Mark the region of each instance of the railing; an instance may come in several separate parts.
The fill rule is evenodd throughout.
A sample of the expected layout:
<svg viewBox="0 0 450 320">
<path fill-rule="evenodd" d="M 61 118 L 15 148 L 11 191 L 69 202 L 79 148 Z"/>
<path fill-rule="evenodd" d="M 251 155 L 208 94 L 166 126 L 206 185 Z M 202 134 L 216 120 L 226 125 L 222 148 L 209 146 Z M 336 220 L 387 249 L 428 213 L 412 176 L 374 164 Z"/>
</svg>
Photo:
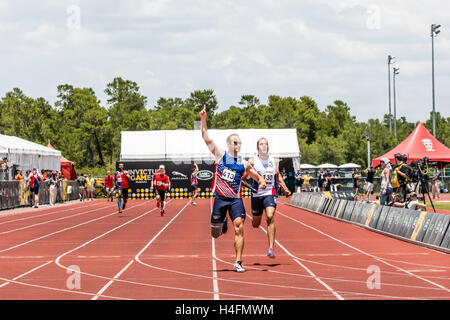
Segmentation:
<svg viewBox="0 0 450 320">
<path fill-rule="evenodd" d="M 14 208 L 24 206 L 30 206 L 32 202 L 29 188 L 24 181 L 0 181 L 0 210 Z M 62 181 L 56 184 L 56 202 L 60 203 L 66 201 L 79 199 L 79 192 L 78 183 L 75 181 Z M 48 181 L 41 183 L 39 190 L 39 205 L 48 204 L 50 199 L 50 186 Z"/>
</svg>

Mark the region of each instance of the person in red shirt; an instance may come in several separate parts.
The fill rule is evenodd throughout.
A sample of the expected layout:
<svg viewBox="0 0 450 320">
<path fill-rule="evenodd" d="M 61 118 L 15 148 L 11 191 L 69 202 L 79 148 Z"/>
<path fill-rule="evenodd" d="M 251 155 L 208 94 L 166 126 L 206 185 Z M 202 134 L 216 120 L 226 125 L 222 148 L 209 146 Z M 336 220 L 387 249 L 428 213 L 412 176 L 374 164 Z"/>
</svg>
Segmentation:
<svg viewBox="0 0 450 320">
<path fill-rule="evenodd" d="M 115 175 L 116 189 L 118 193 L 118 203 L 119 213 L 120 213 L 125 209 L 128 197 L 129 180 L 131 179 L 130 174 L 129 176 L 128 171 L 124 170 L 124 165 L 123 163 L 119 163 L 118 170 Z M 122 201 L 123 198 L 123 203 Z"/>
<path fill-rule="evenodd" d="M 155 190 L 157 203 L 157 207 L 160 207 L 160 211 L 162 217 L 163 216 L 165 212 L 165 194 L 167 190 L 170 190 L 170 185 L 171 185 L 169 177 L 165 174 L 165 169 L 164 165 L 160 165 L 159 170 L 159 172 L 154 175 L 152 179 L 151 188 L 152 191 Z"/>
<path fill-rule="evenodd" d="M 107 202 L 111 201 L 112 203 L 113 201 L 114 181 L 114 177 L 112 176 L 110 171 L 107 171 L 107 175 L 105 176 L 105 180 L 104 185 L 106 190 L 107 196 Z"/>
</svg>

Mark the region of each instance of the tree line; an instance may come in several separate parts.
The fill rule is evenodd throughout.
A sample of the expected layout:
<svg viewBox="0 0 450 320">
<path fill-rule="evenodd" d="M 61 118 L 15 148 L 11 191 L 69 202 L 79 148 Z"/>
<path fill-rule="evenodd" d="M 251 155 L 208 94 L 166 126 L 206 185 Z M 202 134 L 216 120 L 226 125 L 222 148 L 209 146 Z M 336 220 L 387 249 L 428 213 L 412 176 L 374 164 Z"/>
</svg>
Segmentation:
<svg viewBox="0 0 450 320">
<path fill-rule="evenodd" d="M 370 134 L 372 158 L 380 156 L 394 147 L 408 136 L 418 123 L 410 122 L 404 117 L 397 119 L 397 139 L 388 129 L 389 116 L 385 114 L 383 119 L 370 119 L 366 122 L 357 122 L 346 102 L 337 99 L 321 111 L 314 99 L 308 96 L 292 97 L 281 97 L 277 95 L 270 95 L 266 105 L 255 96 L 250 94 L 242 95 L 238 103 L 221 112 L 217 112 L 219 103 L 212 89 L 192 91 L 188 98 L 159 98 L 155 106 L 147 107 L 147 98 L 140 91 L 139 85 L 135 82 L 118 77 L 106 85 L 104 92 L 108 98 L 104 106 L 91 88 L 79 88 L 66 83 L 57 87 L 57 99 L 53 106 L 43 97 L 31 98 L 18 88 L 8 92 L 0 99 L 0 133 L 15 136 L 44 145 L 49 142 L 79 168 L 89 168 L 111 166 L 120 158 L 120 131 L 194 129 L 194 123 L 199 120 L 199 112 L 205 103 L 209 116 L 208 122 L 209 128 L 224 129 L 253 128 L 296 128 L 301 156 L 301 162 L 316 165 L 327 162 L 339 165 L 350 162 L 356 163 L 365 168 L 367 161 L 367 145 L 363 135 Z M 450 117 L 444 118 L 437 112 L 436 117 L 437 138 L 447 146 L 450 146 Z M 428 130 L 432 130 L 431 114 L 428 120 L 423 121 Z"/>
</svg>

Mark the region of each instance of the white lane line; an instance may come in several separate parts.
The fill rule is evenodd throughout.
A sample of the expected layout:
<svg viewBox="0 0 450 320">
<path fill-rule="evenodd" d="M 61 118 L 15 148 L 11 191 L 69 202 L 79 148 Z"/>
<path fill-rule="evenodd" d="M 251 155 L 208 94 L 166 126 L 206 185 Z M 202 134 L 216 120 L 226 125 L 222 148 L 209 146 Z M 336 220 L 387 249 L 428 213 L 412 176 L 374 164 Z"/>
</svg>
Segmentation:
<svg viewBox="0 0 450 320">
<path fill-rule="evenodd" d="M 339 300 L 344 300 L 344 298 L 332 288 L 327 284 L 323 281 L 308 268 L 297 259 L 297 257 L 292 254 L 277 240 L 275 240 L 275 243 L 284 251 L 291 257 L 292 257 L 294 261 L 302 267 L 309 275 L 330 292 Z M 267 232 L 262 226 L 258 227 L 261 229 L 267 234 Z M 247 214 L 247 215 L 251 220 L 252 218 L 251 216 Z"/>
<path fill-rule="evenodd" d="M 53 262 L 52 260 L 51 260 L 47 262 L 26 272 L 10 280 L 14 281 L 19 279 L 41 268 Z M 0 288 L 2 288 L 12 282 L 10 281 L 8 281 L 0 285 Z"/>
<path fill-rule="evenodd" d="M 212 244 L 212 258 L 213 278 L 213 288 L 214 294 L 213 296 L 214 300 L 220 300 L 219 291 L 218 279 L 217 270 L 216 254 L 215 245 L 215 240 L 212 236 L 211 238 Z M 212 198 L 210 198 L 210 209 L 212 213 Z"/>
<path fill-rule="evenodd" d="M 29 225 L 15 229 L 10 230 L 2 232 L 0 232 L 0 235 L 2 235 L 22 230 L 51 223 L 52 222 L 63 220 L 75 217 L 80 216 L 96 211 L 103 209 L 105 208 L 103 207 L 99 207 L 101 208 L 93 209 L 88 211 L 84 211 L 80 213 L 75 214 L 54 219 L 45 221 L 38 223 Z"/>
<path fill-rule="evenodd" d="M 69 227 L 50 233 L 37 238 L 32 239 L 5 249 L 0 250 L 0 253 L 6 252 L 16 248 L 21 247 L 30 243 L 49 237 L 53 235 L 67 231 L 87 224 L 115 215 L 117 215 L 117 211 L 113 212 L 115 213 L 108 214 L 104 216 L 102 216 L 98 218 L 92 219 L 82 223 Z M 144 204 L 140 204 L 133 207 L 134 208 L 140 206 Z"/>
<path fill-rule="evenodd" d="M 113 277 L 105 286 L 100 289 L 97 293 L 91 300 L 97 300 L 109 286 L 113 284 L 114 280 L 118 279 L 122 274 L 123 273 L 133 264 L 134 260 L 132 260 Z"/>
<path fill-rule="evenodd" d="M 147 215 L 158 208 L 154 208 L 118 226 L 113 228 L 86 242 L 62 254 L 56 258 L 55 263 L 61 268 L 69 270 L 69 268 L 61 264 L 60 261 L 63 257 L 101 238 L 108 234 L 117 230 Z M 116 276 L 116 277 L 110 280 L 94 297 L 96 299 L 101 296 L 101 292 L 104 292 L 114 281 L 118 279 L 118 278 L 132 263 L 128 263 L 126 267 L 121 270 Z M 79 272 L 82 274 L 91 275 L 83 272 Z M 132 207 L 134 208 L 139 206 L 139 205 Z"/>
<path fill-rule="evenodd" d="M 63 210 L 64 211 L 58 210 L 47 213 L 39 215 L 34 215 L 22 218 L 5 221 L 0 223 L 0 225 L 22 221 L 31 219 L 38 218 L 42 217 L 59 213 L 66 213 L 66 212 L 78 209 L 82 209 L 86 207 L 77 206 L 79 207 L 74 207 Z M 64 209 L 60 207 L 59 207 L 54 208 L 57 209 Z M 93 204 L 97 204 L 99 203 L 95 203 Z M 101 207 L 104 208 L 104 206 Z"/>
<path fill-rule="evenodd" d="M 288 216 L 277 210 L 278 213 L 282 216 L 315 231 L 325 236 L 346 246 L 365 255 L 374 259 L 393 268 L 403 272 L 411 276 L 426 282 L 443 290 L 450 293 L 450 290 L 444 286 L 439 284 L 417 275 L 411 272 L 388 262 L 383 259 L 371 254 L 366 252 L 347 243 L 328 234 L 322 231 L 304 223 Z"/>
</svg>

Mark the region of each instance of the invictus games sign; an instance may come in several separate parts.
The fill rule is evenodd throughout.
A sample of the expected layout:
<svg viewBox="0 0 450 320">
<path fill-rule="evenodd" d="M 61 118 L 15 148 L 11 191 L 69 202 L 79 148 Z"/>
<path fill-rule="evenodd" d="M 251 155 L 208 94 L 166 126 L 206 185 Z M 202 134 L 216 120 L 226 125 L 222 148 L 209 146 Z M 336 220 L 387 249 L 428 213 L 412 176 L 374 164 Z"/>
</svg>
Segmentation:
<svg viewBox="0 0 450 320">
<path fill-rule="evenodd" d="M 190 178 L 194 165 L 185 163 L 177 164 L 171 161 L 142 161 L 138 162 L 130 161 L 122 161 L 131 178 L 129 185 L 129 190 L 130 198 L 137 198 L 142 199 L 155 197 L 150 190 L 152 178 L 154 174 L 159 172 L 159 167 L 162 163 L 165 167 L 165 170 L 171 181 L 170 197 L 188 198 L 192 193 L 191 182 Z M 199 196 L 209 197 L 212 180 L 213 176 L 214 164 L 208 163 L 197 163 L 199 170 L 197 175 Z M 118 167 L 118 161 L 115 166 Z"/>
</svg>

